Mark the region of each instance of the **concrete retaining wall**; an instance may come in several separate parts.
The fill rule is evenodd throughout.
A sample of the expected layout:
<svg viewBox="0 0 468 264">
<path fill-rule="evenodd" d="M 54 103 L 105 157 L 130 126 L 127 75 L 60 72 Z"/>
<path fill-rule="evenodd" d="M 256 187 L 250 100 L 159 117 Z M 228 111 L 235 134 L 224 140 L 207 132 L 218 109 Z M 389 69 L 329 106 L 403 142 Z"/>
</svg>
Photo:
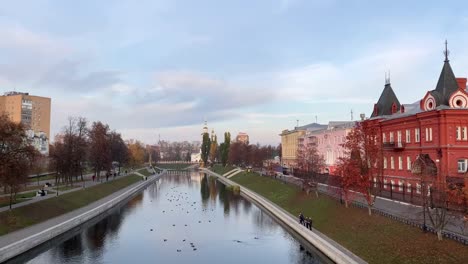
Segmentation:
<svg viewBox="0 0 468 264">
<path fill-rule="evenodd" d="M 127 190 L 123 193 L 112 199 L 91 209 L 88 211 L 63 222 L 57 225 L 53 226 L 33 235 L 6 246 L 0 249 L 0 263 L 12 258 L 25 252 L 60 235 L 107 211 L 132 195 L 142 190 L 152 183 L 166 172 L 165 171 L 155 176 L 151 177 L 146 181 L 140 182 L 135 186 Z"/>
<path fill-rule="evenodd" d="M 286 211 L 268 200 L 245 187 L 242 186 L 218 174 L 206 169 L 201 169 L 205 172 L 215 176 L 222 182 L 227 185 L 237 185 L 241 186 L 241 195 L 253 200 L 260 204 L 268 211 L 292 230 L 302 237 L 315 247 L 326 256 L 336 263 L 351 263 L 355 264 L 360 263 L 366 263 L 366 262 L 351 252 L 330 239 L 321 234 L 320 235 L 313 231 L 307 229 L 299 223 L 296 217 L 294 217 Z"/>
</svg>

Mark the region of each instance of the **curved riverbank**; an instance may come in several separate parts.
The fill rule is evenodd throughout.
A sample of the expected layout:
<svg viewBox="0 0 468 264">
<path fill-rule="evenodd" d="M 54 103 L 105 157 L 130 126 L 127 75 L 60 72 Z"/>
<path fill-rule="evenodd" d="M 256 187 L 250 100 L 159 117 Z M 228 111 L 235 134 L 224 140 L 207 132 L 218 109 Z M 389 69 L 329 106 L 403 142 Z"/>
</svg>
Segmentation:
<svg viewBox="0 0 468 264">
<path fill-rule="evenodd" d="M 329 238 L 315 230 L 311 231 L 305 228 L 305 227 L 298 223 L 297 219 L 283 209 L 266 199 L 245 187 L 241 186 L 241 195 L 249 199 L 254 201 L 274 216 L 291 230 L 304 239 L 319 250 L 325 255 L 333 261 L 337 263 L 366 263 L 366 262 L 351 252 Z M 240 185 L 218 174 L 207 169 L 201 169 L 205 172 L 218 178 L 222 182 L 227 185 Z"/>
<path fill-rule="evenodd" d="M 25 252 L 50 240 L 106 212 L 112 208 L 136 194 L 158 179 L 165 171 L 151 177 L 146 181 L 139 182 L 118 191 L 106 197 L 81 208 L 30 227 L 22 229 L 12 233 L 5 235 L 0 238 L 0 262 L 3 262 Z"/>
</svg>

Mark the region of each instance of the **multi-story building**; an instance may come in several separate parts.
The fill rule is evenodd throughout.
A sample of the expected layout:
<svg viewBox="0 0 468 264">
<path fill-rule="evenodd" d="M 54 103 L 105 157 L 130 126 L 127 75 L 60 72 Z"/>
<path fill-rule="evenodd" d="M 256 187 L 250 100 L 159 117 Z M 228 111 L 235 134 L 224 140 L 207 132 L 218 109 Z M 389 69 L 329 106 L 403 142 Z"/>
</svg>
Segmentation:
<svg viewBox="0 0 468 264">
<path fill-rule="evenodd" d="M 44 154 L 48 154 L 48 140 L 50 137 L 50 125 L 51 103 L 51 99 L 48 98 L 30 95 L 28 93 L 12 92 L 7 92 L 4 96 L 0 96 L 0 113 L 6 114 L 13 122 L 24 124 L 30 131 L 28 133 L 40 152 Z"/>
<path fill-rule="evenodd" d="M 344 151 L 341 146 L 345 141 L 347 134 L 354 128 L 356 121 L 330 121 L 327 127 L 325 128 L 313 131 L 307 131 L 303 136 L 299 137 L 298 144 L 298 150 L 305 150 L 309 147 L 315 147 L 319 155 L 324 156 L 325 164 L 324 173 L 328 173 L 333 174 L 336 168 L 336 165 L 339 158 L 344 156 Z"/>
<path fill-rule="evenodd" d="M 412 166 L 418 155 L 427 154 L 437 167 L 437 178 L 443 182 L 463 182 L 463 176 L 467 172 L 468 158 L 468 106 L 467 79 L 455 77 L 449 62 L 446 50 L 446 55 L 442 70 L 434 90 L 428 91 L 421 100 L 412 104 L 401 104 L 390 85 L 390 80 L 387 80 L 383 91 L 378 101 L 375 105 L 371 118 L 364 123 L 378 128 L 383 146 L 383 183 L 398 186 L 399 191 L 407 190 L 408 192 L 415 186 L 420 194 L 420 181 L 412 172 Z"/>
<path fill-rule="evenodd" d="M 237 136 L 236 137 L 236 142 L 244 143 L 245 144 L 249 144 L 249 138 L 248 134 L 243 132 L 239 132 Z"/>
<path fill-rule="evenodd" d="M 283 130 L 281 134 L 280 133 L 281 138 L 282 154 L 282 166 L 290 168 L 296 166 L 297 162 L 297 154 L 299 142 L 299 138 L 305 135 L 306 131 L 313 131 L 323 129 L 327 127 L 327 125 L 323 125 L 316 123 L 312 123 L 307 125 L 299 127 L 296 127 L 292 130 Z"/>
</svg>

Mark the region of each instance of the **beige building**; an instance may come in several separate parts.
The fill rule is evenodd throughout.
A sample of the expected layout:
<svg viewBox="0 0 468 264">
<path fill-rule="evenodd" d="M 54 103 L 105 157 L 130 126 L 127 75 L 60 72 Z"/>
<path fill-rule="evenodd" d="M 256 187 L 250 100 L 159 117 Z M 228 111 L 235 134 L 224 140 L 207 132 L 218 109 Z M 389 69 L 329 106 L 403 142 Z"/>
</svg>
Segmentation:
<svg viewBox="0 0 468 264">
<path fill-rule="evenodd" d="M 312 123 L 307 125 L 299 127 L 296 127 L 292 130 L 285 130 L 280 134 L 281 138 L 282 152 L 282 160 L 281 162 L 282 166 L 290 168 L 295 167 L 297 163 L 297 154 L 299 139 L 300 137 L 304 136 L 307 131 L 313 131 L 326 128 L 328 126 L 315 123 Z"/>
<path fill-rule="evenodd" d="M 28 133 L 34 141 L 34 143 L 38 149 L 43 153 L 48 153 L 48 140 L 50 137 L 50 127 L 51 105 L 51 99 L 49 98 L 30 95 L 27 93 L 13 92 L 9 92 L 0 97 L 0 114 L 6 114 L 13 122 L 22 123 L 29 129 Z"/>
<path fill-rule="evenodd" d="M 236 137 L 236 142 L 244 143 L 245 144 L 249 144 L 249 138 L 248 134 L 243 132 L 239 132 L 237 136 Z"/>
</svg>

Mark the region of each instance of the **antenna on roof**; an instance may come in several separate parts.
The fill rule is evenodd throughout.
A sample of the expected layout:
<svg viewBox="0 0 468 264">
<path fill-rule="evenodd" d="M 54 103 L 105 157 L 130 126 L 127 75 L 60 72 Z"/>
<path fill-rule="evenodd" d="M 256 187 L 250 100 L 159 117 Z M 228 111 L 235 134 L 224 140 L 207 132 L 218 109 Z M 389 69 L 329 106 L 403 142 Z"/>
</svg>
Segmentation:
<svg viewBox="0 0 468 264">
<path fill-rule="evenodd" d="M 318 123 L 318 118 L 316 114 L 315 119 L 315 123 Z"/>
<path fill-rule="evenodd" d="M 449 61 L 448 58 L 450 51 L 449 53 L 448 47 L 448 43 L 446 39 L 445 41 L 445 49 L 443 53 L 444 53 L 445 57 L 445 62 L 448 62 Z"/>
<path fill-rule="evenodd" d="M 351 121 L 353 121 L 353 112 L 352 108 L 350 112 L 351 116 Z"/>
</svg>

